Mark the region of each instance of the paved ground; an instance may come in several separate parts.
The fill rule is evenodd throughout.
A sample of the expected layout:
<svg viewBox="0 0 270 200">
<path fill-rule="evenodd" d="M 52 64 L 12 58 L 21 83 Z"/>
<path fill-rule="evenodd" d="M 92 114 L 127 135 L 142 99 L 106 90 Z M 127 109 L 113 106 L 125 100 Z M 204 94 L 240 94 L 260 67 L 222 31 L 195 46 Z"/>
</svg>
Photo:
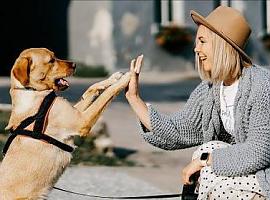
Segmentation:
<svg viewBox="0 0 270 200">
<path fill-rule="evenodd" d="M 115 145 L 119 147 L 138 151 L 129 157 L 129 159 L 134 160 L 142 166 L 138 167 L 73 167 L 67 170 L 62 179 L 58 182 L 58 186 L 85 193 L 94 194 L 110 195 L 114 196 L 118 195 L 142 195 L 172 193 L 178 193 L 182 187 L 180 180 L 180 171 L 189 161 L 193 149 L 189 149 L 180 151 L 166 151 L 158 149 L 148 144 L 142 139 L 138 133 L 138 129 L 135 116 L 127 105 L 119 102 L 113 102 L 104 113 L 104 118 L 107 123 L 109 130 Z M 80 197 L 63 193 L 55 190 L 51 195 L 52 199 L 64 199 L 68 200 L 75 199 L 81 200 L 88 199 L 85 197 Z M 181 107 L 182 103 L 154 103 L 161 111 L 166 112 Z"/>
<path fill-rule="evenodd" d="M 117 197 L 120 196 L 135 196 L 142 195 L 140 196 L 155 194 L 161 194 L 168 193 L 166 190 L 156 187 L 147 181 L 143 180 L 139 177 L 133 176 L 129 173 L 130 170 L 134 170 L 134 168 L 125 168 L 91 167 L 77 167 L 73 168 L 69 168 L 66 172 L 64 176 L 58 181 L 57 186 L 71 190 L 80 192 L 85 194 L 107 196 Z M 85 197 L 77 195 L 64 193 L 54 190 L 49 196 L 48 200 L 74 200 L 101 199 L 99 198 L 89 197 Z"/>
<path fill-rule="evenodd" d="M 139 134 L 137 120 L 124 98 L 123 94 L 120 94 L 105 111 L 103 115 L 104 119 L 108 125 L 109 131 L 116 147 L 136 151 L 136 153 L 130 155 L 129 159 L 134 160 L 141 165 L 138 167 L 88 167 L 78 166 L 68 168 L 57 184 L 57 186 L 79 192 L 91 194 L 110 196 L 143 195 L 166 193 L 178 193 L 182 186 L 180 180 L 180 173 L 182 168 L 188 163 L 193 149 L 169 152 L 158 149 L 146 143 Z M 168 113 L 172 112 L 181 108 L 191 92 L 199 82 L 197 74 L 191 73 L 144 73 L 141 77 L 141 94 L 146 101 L 151 103 L 158 108 L 161 112 Z M 75 101 L 90 84 L 100 79 L 70 79 L 71 88 L 62 94 L 71 101 Z M 76 195 L 66 194 L 59 191 L 53 191 L 50 195 L 48 199 L 53 200 L 75 200 L 98 199 L 98 198 L 81 197 Z M 0 78 L 0 103 L 11 103 L 8 96 L 9 80 Z"/>
</svg>

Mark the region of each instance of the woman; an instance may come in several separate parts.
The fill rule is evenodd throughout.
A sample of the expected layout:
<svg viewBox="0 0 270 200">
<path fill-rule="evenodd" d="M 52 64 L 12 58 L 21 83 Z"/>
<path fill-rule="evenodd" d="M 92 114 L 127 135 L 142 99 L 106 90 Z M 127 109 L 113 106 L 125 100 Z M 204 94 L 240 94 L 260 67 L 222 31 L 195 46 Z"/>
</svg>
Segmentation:
<svg viewBox="0 0 270 200">
<path fill-rule="evenodd" d="M 169 116 L 157 112 L 151 105 L 147 106 L 139 96 L 138 85 L 138 78 L 142 62 L 142 55 L 131 62 L 131 71 L 133 75 L 126 92 L 127 100 L 142 123 L 142 134 L 146 141 L 157 147 L 170 150 L 181 149 L 202 144 L 194 154 L 192 161 L 182 172 L 182 179 L 185 184 L 189 184 L 189 177 L 196 172 L 201 171 L 198 199 L 261 199 L 270 198 L 270 87 L 270 72 L 258 66 L 252 65 L 251 59 L 243 50 L 251 31 L 249 26 L 244 17 L 237 11 L 231 7 L 219 6 L 205 18 L 191 10 L 191 17 L 198 26 L 195 51 L 198 68 L 202 81 L 193 92 L 182 110 Z"/>
</svg>

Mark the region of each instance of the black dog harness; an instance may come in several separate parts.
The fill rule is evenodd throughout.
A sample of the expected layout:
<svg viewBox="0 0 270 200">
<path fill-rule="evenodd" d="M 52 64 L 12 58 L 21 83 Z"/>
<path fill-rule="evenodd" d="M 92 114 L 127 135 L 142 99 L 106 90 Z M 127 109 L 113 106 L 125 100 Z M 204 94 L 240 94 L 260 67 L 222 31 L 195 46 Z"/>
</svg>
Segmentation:
<svg viewBox="0 0 270 200">
<path fill-rule="evenodd" d="M 32 137 L 32 138 L 45 141 L 50 144 L 54 145 L 63 150 L 69 152 L 73 152 L 74 148 L 66 144 L 61 142 L 50 136 L 43 133 L 46 120 L 49 109 L 54 101 L 56 97 L 56 95 L 54 91 L 53 91 L 47 95 L 42 102 L 38 111 L 36 114 L 23 120 L 21 123 L 15 130 L 11 129 L 10 131 L 10 135 L 3 149 L 3 154 L 5 155 L 10 145 L 17 135 L 22 135 Z M 31 123 L 35 122 L 34 126 L 33 131 L 25 130 L 25 128 L 31 124 Z"/>
</svg>

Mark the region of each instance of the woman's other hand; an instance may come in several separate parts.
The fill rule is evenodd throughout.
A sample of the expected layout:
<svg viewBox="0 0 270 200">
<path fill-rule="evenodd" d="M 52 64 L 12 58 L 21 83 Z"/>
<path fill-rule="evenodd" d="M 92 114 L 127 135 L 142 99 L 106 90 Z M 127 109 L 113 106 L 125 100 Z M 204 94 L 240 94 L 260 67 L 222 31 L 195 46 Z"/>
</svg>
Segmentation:
<svg viewBox="0 0 270 200">
<path fill-rule="evenodd" d="M 185 184 L 193 184 L 190 181 L 190 179 L 191 175 L 192 175 L 198 171 L 200 171 L 203 167 L 203 166 L 199 158 L 192 160 L 182 171 L 182 182 Z"/>
</svg>

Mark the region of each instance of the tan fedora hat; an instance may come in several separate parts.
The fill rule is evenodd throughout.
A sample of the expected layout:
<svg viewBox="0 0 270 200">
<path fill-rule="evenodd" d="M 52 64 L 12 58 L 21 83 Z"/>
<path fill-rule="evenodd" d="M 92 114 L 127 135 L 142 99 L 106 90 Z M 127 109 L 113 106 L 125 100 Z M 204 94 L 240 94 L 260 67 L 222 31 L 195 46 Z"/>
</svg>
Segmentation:
<svg viewBox="0 0 270 200">
<path fill-rule="evenodd" d="M 251 30 L 246 20 L 239 11 L 230 7 L 224 6 L 219 6 L 209 14 L 206 18 L 202 16 L 193 10 L 192 9 L 190 13 L 193 20 L 197 25 L 203 25 L 205 26 L 217 34 L 234 47 L 239 52 L 242 57 L 247 63 L 252 64 L 250 57 L 243 50 L 248 40 Z"/>
</svg>

